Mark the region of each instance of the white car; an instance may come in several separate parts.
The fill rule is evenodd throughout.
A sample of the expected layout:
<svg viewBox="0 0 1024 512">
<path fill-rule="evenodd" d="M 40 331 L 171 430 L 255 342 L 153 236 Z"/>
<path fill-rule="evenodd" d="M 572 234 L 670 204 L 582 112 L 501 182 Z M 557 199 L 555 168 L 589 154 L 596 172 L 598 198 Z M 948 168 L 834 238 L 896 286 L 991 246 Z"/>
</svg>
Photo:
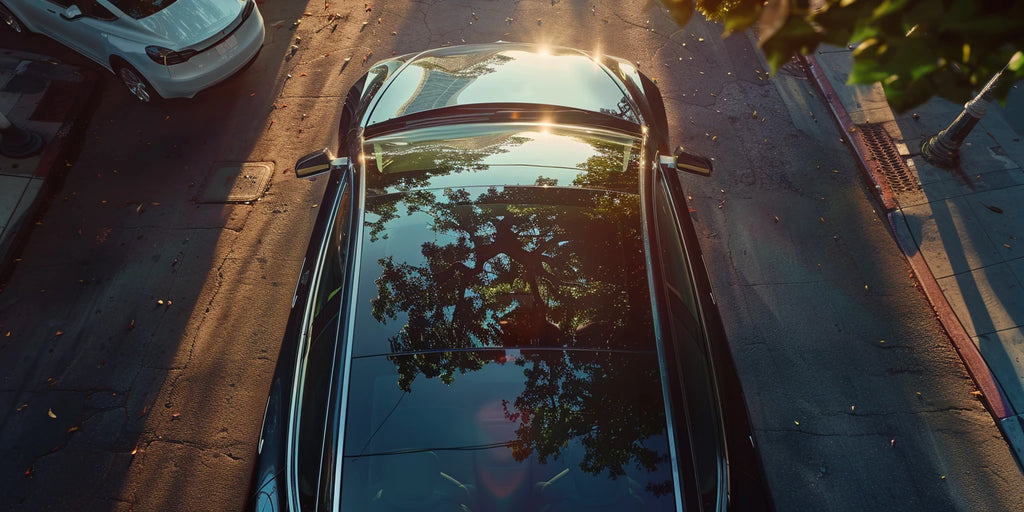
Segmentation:
<svg viewBox="0 0 1024 512">
<path fill-rule="evenodd" d="M 228 78 L 255 58 L 264 41 L 265 25 L 254 0 L 0 0 L 0 21 L 16 32 L 39 32 L 90 58 L 116 74 L 134 96 L 144 103 L 156 98 L 192 97 L 198 92 Z"/>
</svg>

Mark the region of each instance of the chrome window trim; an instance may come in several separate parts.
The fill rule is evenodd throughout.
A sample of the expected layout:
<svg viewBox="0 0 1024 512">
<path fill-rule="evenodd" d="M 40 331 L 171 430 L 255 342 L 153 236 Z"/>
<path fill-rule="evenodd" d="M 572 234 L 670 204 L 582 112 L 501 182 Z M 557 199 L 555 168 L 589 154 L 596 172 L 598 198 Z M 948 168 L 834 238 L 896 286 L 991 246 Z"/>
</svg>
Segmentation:
<svg viewBox="0 0 1024 512">
<path fill-rule="evenodd" d="M 647 266 L 647 277 L 651 300 L 652 318 L 658 355 L 658 362 L 666 421 L 667 433 L 670 455 L 671 469 L 673 477 L 673 489 L 675 500 L 675 510 L 680 511 L 684 510 L 682 500 L 682 492 L 678 464 L 678 456 L 675 438 L 675 422 L 671 407 L 671 396 L 668 386 L 668 372 L 665 359 L 664 337 L 659 315 L 659 306 L 657 298 L 657 285 L 653 274 L 654 264 L 652 256 L 653 247 L 651 241 L 651 223 L 653 219 L 648 219 L 648 210 L 653 215 L 653 198 L 649 197 L 652 193 L 654 174 L 657 169 L 657 162 L 652 162 L 652 167 L 641 166 L 641 173 L 647 172 L 648 176 L 641 175 L 639 180 L 641 209 L 641 229 L 645 251 L 645 262 Z M 641 151 L 645 150 L 648 140 L 645 129 L 641 144 Z M 650 185 L 647 184 L 650 177 Z"/>
<path fill-rule="evenodd" d="M 706 320 L 706 313 L 701 300 L 696 295 L 695 290 L 691 290 L 690 295 L 694 295 L 694 304 L 698 311 L 698 316 L 697 320 L 700 324 L 701 336 L 709 362 L 709 368 L 711 379 L 711 386 L 714 392 L 714 404 L 718 416 L 717 427 L 718 439 L 721 452 L 718 463 L 718 484 L 719 494 L 717 502 L 718 510 L 725 511 L 728 501 L 729 480 L 728 449 L 721 403 L 721 397 L 714 358 L 710 350 Z M 673 212 L 685 211 L 680 209 L 667 183 L 668 178 L 660 175 L 656 163 L 652 172 L 663 181 L 666 189 L 666 197 Z M 681 221 L 673 216 L 672 222 L 676 228 L 684 257 L 688 254 L 686 244 L 680 225 Z M 696 286 L 696 281 L 692 264 L 686 264 L 687 276 L 692 284 Z M 702 264 L 706 265 L 701 254 Z"/>
<path fill-rule="evenodd" d="M 359 195 L 353 203 L 357 209 L 352 234 L 355 238 L 350 259 L 351 280 L 349 288 L 348 307 L 343 346 L 345 351 L 344 368 L 342 374 L 341 399 L 338 413 L 340 430 L 335 453 L 336 460 L 334 480 L 334 510 L 341 510 L 342 478 L 344 471 L 344 458 L 345 432 L 347 424 L 347 409 L 351 378 L 350 377 L 353 350 L 352 350 L 357 304 L 357 294 L 359 287 L 361 262 L 364 231 L 366 189 L 363 185 L 365 169 L 362 165 L 355 170 L 360 175 L 353 181 L 359 184 L 359 188 L 352 191 Z"/>
<path fill-rule="evenodd" d="M 297 493 L 298 485 L 296 452 L 298 443 L 297 430 L 299 418 L 299 399 L 301 395 L 301 387 L 306 368 L 305 357 L 308 352 L 310 343 L 312 312 L 319 290 L 318 284 L 323 270 L 327 243 L 331 235 L 340 205 L 344 190 L 340 187 L 332 205 L 330 214 L 331 224 L 324 232 L 313 268 L 309 283 L 311 291 L 305 305 L 300 335 L 300 344 L 296 351 L 295 371 L 293 377 L 289 411 L 285 463 L 286 482 L 285 489 L 286 499 L 292 510 L 300 510 L 299 501 Z M 351 186 L 350 182 L 345 186 Z"/>
</svg>

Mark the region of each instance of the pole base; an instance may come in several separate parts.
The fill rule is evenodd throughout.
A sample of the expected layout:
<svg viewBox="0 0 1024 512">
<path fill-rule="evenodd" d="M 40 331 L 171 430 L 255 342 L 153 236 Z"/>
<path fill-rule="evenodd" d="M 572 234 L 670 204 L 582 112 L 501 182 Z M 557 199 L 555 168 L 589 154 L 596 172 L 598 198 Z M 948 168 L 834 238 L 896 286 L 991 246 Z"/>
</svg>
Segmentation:
<svg viewBox="0 0 1024 512">
<path fill-rule="evenodd" d="M 0 154 L 7 157 L 14 158 L 24 158 L 32 156 L 36 154 L 42 149 L 43 145 L 42 137 L 37 133 L 25 130 L 13 126 L 3 131 L 3 137 L 0 141 Z"/>
<path fill-rule="evenodd" d="M 946 169 L 955 169 L 959 164 L 960 159 L 959 157 L 958 148 L 948 146 L 940 136 L 936 135 L 924 142 L 921 147 L 921 155 L 925 160 L 933 165 Z"/>
</svg>

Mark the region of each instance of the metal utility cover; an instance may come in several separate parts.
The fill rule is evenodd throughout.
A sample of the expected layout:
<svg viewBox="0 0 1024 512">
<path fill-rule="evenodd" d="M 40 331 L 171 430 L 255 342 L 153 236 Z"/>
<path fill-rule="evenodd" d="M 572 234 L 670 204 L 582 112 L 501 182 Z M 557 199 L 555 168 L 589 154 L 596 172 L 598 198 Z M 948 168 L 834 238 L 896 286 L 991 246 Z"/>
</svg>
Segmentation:
<svg viewBox="0 0 1024 512">
<path fill-rule="evenodd" d="M 222 162 L 214 164 L 207 177 L 206 182 L 198 202 L 203 203 L 242 203 L 254 201 L 262 195 L 269 184 L 274 168 L 273 162 L 246 162 L 238 163 Z"/>
</svg>

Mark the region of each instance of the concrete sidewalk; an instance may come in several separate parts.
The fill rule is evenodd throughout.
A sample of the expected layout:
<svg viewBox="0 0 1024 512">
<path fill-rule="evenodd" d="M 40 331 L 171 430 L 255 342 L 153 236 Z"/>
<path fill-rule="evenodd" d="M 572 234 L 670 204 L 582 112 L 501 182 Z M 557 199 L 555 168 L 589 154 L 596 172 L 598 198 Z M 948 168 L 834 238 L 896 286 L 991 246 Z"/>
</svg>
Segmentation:
<svg viewBox="0 0 1024 512">
<path fill-rule="evenodd" d="M 852 49 L 823 47 L 804 61 L 854 149 L 913 271 L 982 393 L 981 398 L 995 418 L 1021 466 L 1024 456 L 1024 294 L 1024 94 L 1023 85 L 1017 84 L 1004 108 L 994 102 L 960 149 L 961 168 L 949 171 L 930 164 L 921 157 L 921 144 L 950 124 L 961 112 L 964 106 L 936 98 L 911 112 L 896 116 L 887 104 L 881 85 L 855 86 L 846 84 L 852 64 Z"/>
<path fill-rule="evenodd" d="M 0 154 L 0 276 L 6 275 L 13 265 L 17 247 L 27 235 L 42 203 L 59 180 L 55 180 L 65 168 L 64 157 L 72 140 L 76 123 L 85 123 L 83 112 L 98 80 L 94 72 L 58 63 L 49 57 L 30 53 L 0 50 L 0 110 L 14 126 L 40 135 L 43 142 L 41 152 L 25 158 L 11 158 Z"/>
</svg>

